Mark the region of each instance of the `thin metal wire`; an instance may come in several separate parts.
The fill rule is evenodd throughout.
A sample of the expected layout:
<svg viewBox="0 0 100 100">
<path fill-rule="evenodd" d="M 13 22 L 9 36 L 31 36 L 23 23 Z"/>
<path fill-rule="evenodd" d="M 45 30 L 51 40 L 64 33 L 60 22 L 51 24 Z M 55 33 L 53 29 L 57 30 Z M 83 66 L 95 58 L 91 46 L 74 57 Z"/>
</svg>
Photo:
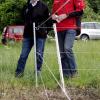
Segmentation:
<svg viewBox="0 0 100 100">
<path fill-rule="evenodd" d="M 98 71 L 96 70 L 100 71 L 100 69 L 98 68 L 94 69 L 78 69 L 76 70 L 85 71 L 92 71 L 90 70 Z M 66 70 L 71 70 L 69 69 L 63 69 Z M 58 69 L 53 69 L 56 70 L 60 70 Z M 74 70 L 73 68 L 72 71 Z M 46 70 L 45 68 L 44 70 Z"/>
<path fill-rule="evenodd" d="M 41 73 L 40 72 L 40 77 L 43 84 L 43 85 L 45 92 L 47 99 L 48 100 L 49 100 L 49 99 L 46 87 L 45 86 Z"/>
<path fill-rule="evenodd" d="M 46 66 L 53 77 L 57 83 L 60 87 L 67 98 L 69 100 L 71 100 L 68 94 L 68 91 L 67 90 L 65 91 L 58 81 L 54 74 L 53 74 L 51 70 L 47 65 L 45 61 L 44 62 L 45 66 Z"/>
<path fill-rule="evenodd" d="M 46 29 L 50 28 L 54 28 L 52 27 L 38 27 L 37 25 L 36 29 L 41 28 L 48 28 Z M 56 27 L 59 28 L 73 28 L 71 27 Z M 81 28 L 82 27 L 77 27 L 77 28 Z M 74 27 L 75 28 L 76 30 L 76 27 Z"/>
<path fill-rule="evenodd" d="M 64 4 L 57 9 L 53 14 L 57 13 L 60 9 L 61 9 L 68 3 L 69 3 L 70 0 L 67 0 Z M 52 14 L 50 17 L 39 25 L 36 27 L 39 28 L 49 20 L 52 16 Z"/>
<path fill-rule="evenodd" d="M 60 87 L 64 93 L 68 100 L 71 100 L 68 94 L 68 91 L 67 90 L 65 91 L 62 86 L 61 84 L 60 86 L 60 84 L 55 76 L 47 64 L 42 57 L 39 52 L 38 52 L 40 56 L 48 70 L 51 74 L 57 83 Z"/>
<path fill-rule="evenodd" d="M 76 54 L 77 53 L 78 54 L 82 53 L 80 54 L 88 54 L 86 53 L 90 54 L 88 53 L 93 54 L 100 54 L 100 52 L 91 52 L 93 53 L 89 52 L 74 52 Z M 54 52 L 47 52 L 46 50 L 45 54 L 57 54 Z M 61 54 L 66 53 L 67 55 L 67 52 L 60 52 Z"/>
</svg>

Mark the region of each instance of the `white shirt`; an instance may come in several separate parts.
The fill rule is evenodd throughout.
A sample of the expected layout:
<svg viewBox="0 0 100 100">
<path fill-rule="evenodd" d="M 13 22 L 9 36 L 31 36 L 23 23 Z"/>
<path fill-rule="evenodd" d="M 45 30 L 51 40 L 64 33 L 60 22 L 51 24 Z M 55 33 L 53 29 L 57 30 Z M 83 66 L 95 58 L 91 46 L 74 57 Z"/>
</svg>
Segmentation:
<svg viewBox="0 0 100 100">
<path fill-rule="evenodd" d="M 30 4 L 31 3 L 33 7 L 36 6 L 36 5 L 39 0 L 36 0 L 33 4 L 32 0 L 30 0 Z"/>
</svg>

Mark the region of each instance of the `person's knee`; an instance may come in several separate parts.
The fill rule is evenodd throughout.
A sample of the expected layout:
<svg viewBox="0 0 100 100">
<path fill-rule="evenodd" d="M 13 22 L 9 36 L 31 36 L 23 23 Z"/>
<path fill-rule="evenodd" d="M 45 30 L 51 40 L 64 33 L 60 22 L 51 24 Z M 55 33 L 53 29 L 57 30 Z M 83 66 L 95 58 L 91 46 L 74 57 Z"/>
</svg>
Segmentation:
<svg viewBox="0 0 100 100">
<path fill-rule="evenodd" d="M 42 61 L 43 58 L 41 53 L 37 52 L 36 56 L 37 54 L 37 59 L 38 61 Z"/>
<path fill-rule="evenodd" d="M 20 59 L 26 60 L 27 59 L 28 55 L 22 54 L 21 53 Z"/>
<path fill-rule="evenodd" d="M 64 49 L 67 54 L 70 53 L 72 53 L 72 48 L 66 48 Z"/>
</svg>

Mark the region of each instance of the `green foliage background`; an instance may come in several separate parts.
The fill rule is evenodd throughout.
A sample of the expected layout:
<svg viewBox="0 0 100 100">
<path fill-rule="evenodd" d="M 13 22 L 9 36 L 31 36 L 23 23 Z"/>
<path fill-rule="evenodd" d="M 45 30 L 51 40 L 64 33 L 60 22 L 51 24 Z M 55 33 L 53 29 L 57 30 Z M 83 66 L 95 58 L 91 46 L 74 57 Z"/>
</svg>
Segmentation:
<svg viewBox="0 0 100 100">
<path fill-rule="evenodd" d="M 28 0 L 0 0 L 0 31 L 2 31 L 5 26 L 9 25 L 22 24 L 22 20 L 23 21 L 21 17 L 21 11 L 24 5 L 27 1 Z M 100 0 L 93 0 L 95 1 L 91 0 L 86 0 L 86 6 L 85 13 L 83 19 L 83 21 L 100 21 Z M 52 7 L 53 0 L 44 0 L 42 1 L 46 2 L 50 9 L 51 11 Z"/>
</svg>

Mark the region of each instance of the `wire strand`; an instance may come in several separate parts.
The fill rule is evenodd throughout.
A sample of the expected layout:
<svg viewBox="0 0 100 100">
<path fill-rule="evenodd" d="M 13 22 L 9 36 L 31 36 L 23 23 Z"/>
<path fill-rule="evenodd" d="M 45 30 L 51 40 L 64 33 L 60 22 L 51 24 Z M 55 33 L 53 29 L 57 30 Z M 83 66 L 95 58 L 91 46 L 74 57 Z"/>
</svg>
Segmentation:
<svg viewBox="0 0 100 100">
<path fill-rule="evenodd" d="M 53 14 L 57 13 L 57 12 L 61 9 L 68 3 L 69 3 L 70 0 L 67 0 L 64 4 L 59 7 Z M 39 28 L 44 24 L 51 18 L 52 18 L 52 15 L 43 22 L 39 25 L 36 27 Z"/>
</svg>

